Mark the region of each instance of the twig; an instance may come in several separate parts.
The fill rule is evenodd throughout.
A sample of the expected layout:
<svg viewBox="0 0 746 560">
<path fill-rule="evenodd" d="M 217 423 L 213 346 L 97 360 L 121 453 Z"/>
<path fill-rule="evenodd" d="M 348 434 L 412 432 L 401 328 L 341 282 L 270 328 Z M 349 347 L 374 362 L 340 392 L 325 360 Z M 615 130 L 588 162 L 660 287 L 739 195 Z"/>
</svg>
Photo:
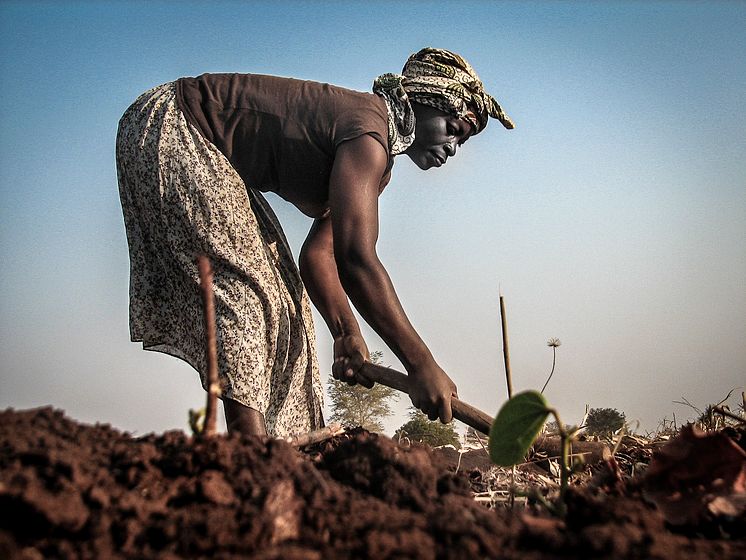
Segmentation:
<svg viewBox="0 0 746 560">
<path fill-rule="evenodd" d="M 206 339 L 207 378 L 208 390 L 203 434 L 208 437 L 216 434 L 217 397 L 220 393 L 220 388 L 218 382 L 218 374 L 216 340 L 216 328 L 214 299 L 212 291 L 212 280 L 213 276 L 209 260 L 205 255 L 199 255 L 198 260 L 198 265 L 203 302 Z"/>
<path fill-rule="evenodd" d="M 588 460 L 592 459 L 593 453 L 592 451 L 584 451 L 580 452 L 568 452 L 568 459 L 576 458 L 580 458 L 584 460 L 588 459 Z M 553 455 L 543 456 L 543 455 L 538 459 L 531 460 L 529 461 L 525 461 L 522 465 L 530 464 L 534 464 L 549 460 L 561 460 L 563 455 Z"/>
<path fill-rule="evenodd" d="M 611 450 L 612 457 L 616 455 L 624 437 L 626 434 L 626 424 L 621 427 L 619 435 L 618 433 L 618 438 L 614 444 Z"/>
<path fill-rule="evenodd" d="M 746 423 L 746 419 L 743 418 L 719 406 L 713 407 L 713 411 L 725 417 L 727 417 L 737 421 L 740 423 Z"/>
<path fill-rule="evenodd" d="M 459 472 L 461 461 L 464 451 L 459 450 L 459 455 L 457 465 L 455 471 L 456 475 Z"/>
<path fill-rule="evenodd" d="M 511 370 L 510 367 L 510 362 L 508 338 L 507 325 L 507 320 L 503 295 L 499 294 L 499 299 L 502 335 L 503 353 L 507 385 L 508 399 L 512 398 L 513 391 Z"/>
<path fill-rule="evenodd" d="M 735 389 L 736 388 L 732 389 L 731 389 L 724 399 L 723 399 L 715 405 L 715 407 L 719 407 L 725 403 L 730 397 Z"/>
<path fill-rule="evenodd" d="M 510 364 L 507 324 L 507 320 L 503 295 L 501 293 L 499 297 L 503 351 L 504 362 L 506 378 L 508 398 L 512 398 L 513 391 Z M 511 487 L 509 503 L 512 510 L 515 502 L 515 495 L 513 490 L 515 485 L 515 464 L 511 469 Z"/>
<path fill-rule="evenodd" d="M 589 415 L 589 404 L 585 404 L 585 410 L 584 415 L 579 425 L 578 431 L 576 432 L 578 435 L 586 431 L 587 427 L 586 423 Z"/>
<path fill-rule="evenodd" d="M 475 432 L 475 436 L 480 445 L 487 455 L 489 456 L 489 452 L 482 441 L 477 432 Z"/>
<path fill-rule="evenodd" d="M 680 401 L 673 401 L 674 403 L 683 405 L 688 406 L 694 410 L 699 416 L 703 415 L 703 411 L 701 410 L 690 402 L 684 397 L 680 397 L 683 399 Z"/>
<path fill-rule="evenodd" d="M 466 452 L 465 447 L 467 443 L 467 435 L 468 431 L 464 434 L 463 443 L 458 451 L 458 460 L 455 471 L 457 474 L 459 471 L 461 462 L 463 454 Z"/>
<path fill-rule="evenodd" d="M 339 424 L 331 424 L 329 426 L 298 435 L 285 438 L 285 439 L 292 447 L 303 447 L 314 443 L 318 443 L 344 433 L 345 429 Z"/>
</svg>

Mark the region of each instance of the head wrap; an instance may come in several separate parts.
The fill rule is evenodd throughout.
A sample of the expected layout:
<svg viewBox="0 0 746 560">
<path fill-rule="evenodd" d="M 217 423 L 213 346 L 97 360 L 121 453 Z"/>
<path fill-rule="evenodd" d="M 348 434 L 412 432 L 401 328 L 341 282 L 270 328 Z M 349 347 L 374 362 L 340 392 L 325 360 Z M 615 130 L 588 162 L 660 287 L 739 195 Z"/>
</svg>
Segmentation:
<svg viewBox="0 0 746 560">
<path fill-rule="evenodd" d="M 414 142 L 415 121 L 410 101 L 430 106 L 463 119 L 473 125 L 475 135 L 486 127 L 489 117 L 497 118 L 508 130 L 514 128 L 514 124 L 494 98 L 485 92 L 482 82 L 470 64 L 461 56 L 443 49 L 425 48 L 409 57 L 400 75 L 388 73 L 378 77 L 373 83 L 373 92 L 383 97 L 389 111 L 389 138 L 393 154 L 402 153 Z"/>
</svg>

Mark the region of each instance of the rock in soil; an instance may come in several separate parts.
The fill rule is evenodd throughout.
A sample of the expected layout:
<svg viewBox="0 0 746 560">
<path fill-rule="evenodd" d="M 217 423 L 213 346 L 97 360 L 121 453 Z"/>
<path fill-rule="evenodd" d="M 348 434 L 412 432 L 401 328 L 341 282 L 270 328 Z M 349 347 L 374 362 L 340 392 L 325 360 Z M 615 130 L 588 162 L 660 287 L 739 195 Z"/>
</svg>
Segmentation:
<svg viewBox="0 0 746 560">
<path fill-rule="evenodd" d="M 133 438 L 106 425 L 82 425 L 49 408 L 0 412 L 0 558 L 257 558 L 266 559 L 397 558 L 430 559 L 499 558 L 528 560 L 542 558 L 743 558 L 746 554 L 746 541 L 705 538 L 669 532 L 660 514 L 636 496 L 577 490 L 568 495 L 568 519 L 562 522 L 542 512 L 490 510 L 473 501 L 467 474 L 450 472 L 426 446 L 403 447 L 388 438 L 363 432 L 316 447 L 315 453 L 302 453 L 282 441 L 224 436 L 196 440 L 179 431 Z"/>
</svg>

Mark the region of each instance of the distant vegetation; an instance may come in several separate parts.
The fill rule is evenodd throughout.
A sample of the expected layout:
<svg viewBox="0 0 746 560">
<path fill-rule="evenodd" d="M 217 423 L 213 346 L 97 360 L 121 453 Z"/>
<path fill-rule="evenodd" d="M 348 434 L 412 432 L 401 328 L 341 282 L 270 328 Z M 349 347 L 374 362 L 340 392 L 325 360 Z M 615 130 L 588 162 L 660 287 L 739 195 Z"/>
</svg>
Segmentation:
<svg viewBox="0 0 746 560">
<path fill-rule="evenodd" d="M 383 421 L 393 414 L 390 403 L 398 399 L 398 395 L 396 390 L 378 383 L 373 388 L 368 389 L 360 385 L 350 385 L 343 381 L 339 381 L 330 377 L 328 384 L 328 392 L 331 402 L 332 413 L 330 420 L 341 424 L 346 427 L 362 427 L 371 432 L 383 432 Z M 382 358 L 382 352 L 376 351 L 371 353 L 371 362 L 380 365 Z"/>
<path fill-rule="evenodd" d="M 407 438 L 411 441 L 424 443 L 433 447 L 445 445 L 452 445 L 458 449 L 460 446 L 459 437 L 455 430 L 452 422 L 448 424 L 444 424 L 439 421 L 430 421 L 426 415 L 420 411 L 414 408 L 410 408 L 409 421 L 403 425 L 395 432 L 394 437 L 397 440 Z"/>
<path fill-rule="evenodd" d="M 592 408 L 589 412 L 585 423 L 586 427 L 586 431 L 590 434 L 605 437 L 610 437 L 618 430 L 623 427 L 626 421 L 625 414 L 614 409 L 610 408 Z"/>
</svg>

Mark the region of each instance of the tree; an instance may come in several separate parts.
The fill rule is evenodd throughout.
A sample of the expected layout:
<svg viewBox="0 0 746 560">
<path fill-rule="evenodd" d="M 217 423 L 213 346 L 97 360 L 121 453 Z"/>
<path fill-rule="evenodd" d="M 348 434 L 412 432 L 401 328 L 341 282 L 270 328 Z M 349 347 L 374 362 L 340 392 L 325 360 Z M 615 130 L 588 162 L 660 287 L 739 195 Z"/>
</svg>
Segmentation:
<svg viewBox="0 0 746 560">
<path fill-rule="evenodd" d="M 621 428 L 625 423 L 626 419 L 624 413 L 610 408 L 592 408 L 589 412 L 586 421 L 586 427 L 589 434 L 608 437 Z"/>
<path fill-rule="evenodd" d="M 399 428 L 394 435 L 394 439 L 400 439 L 405 437 L 412 441 L 424 443 L 433 447 L 452 444 L 455 448 L 460 448 L 459 437 L 454 428 L 453 423 L 444 424 L 439 421 L 430 421 L 426 415 L 417 409 L 411 407 L 409 415 L 410 420 Z"/>
<path fill-rule="evenodd" d="M 397 391 L 382 384 L 375 384 L 373 388 L 368 389 L 360 385 L 350 385 L 345 382 L 329 377 L 328 392 L 331 402 L 332 414 L 330 420 L 348 427 L 361 427 L 372 432 L 383 432 L 383 419 L 392 415 L 390 401 L 398 399 Z M 371 363 L 380 364 L 382 357 L 382 352 L 375 351 L 371 353 Z"/>
<path fill-rule="evenodd" d="M 544 433 L 553 434 L 557 434 L 559 431 L 559 427 L 556 421 L 549 421 L 545 423 L 543 430 Z M 573 427 L 571 424 L 565 424 L 564 427 L 567 432 Z"/>
</svg>

